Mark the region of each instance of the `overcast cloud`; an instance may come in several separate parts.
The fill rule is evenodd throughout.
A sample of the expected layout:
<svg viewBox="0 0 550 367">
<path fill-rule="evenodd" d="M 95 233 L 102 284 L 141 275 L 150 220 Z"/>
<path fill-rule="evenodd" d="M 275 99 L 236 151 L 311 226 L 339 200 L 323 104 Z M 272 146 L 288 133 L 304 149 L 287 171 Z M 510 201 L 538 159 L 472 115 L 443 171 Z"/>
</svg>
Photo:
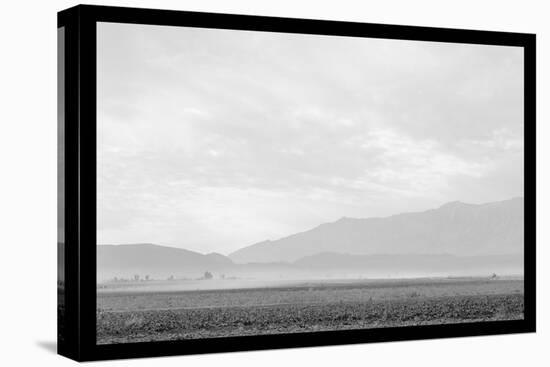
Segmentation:
<svg viewBox="0 0 550 367">
<path fill-rule="evenodd" d="M 102 23 L 98 24 L 98 243 L 155 243 L 181 247 L 205 253 L 213 251 L 224 253 L 267 239 L 275 239 L 344 217 L 371 217 L 433 208 L 454 200 L 477 203 L 501 200 L 523 195 L 523 57 L 522 48 L 235 31 Z"/>
</svg>

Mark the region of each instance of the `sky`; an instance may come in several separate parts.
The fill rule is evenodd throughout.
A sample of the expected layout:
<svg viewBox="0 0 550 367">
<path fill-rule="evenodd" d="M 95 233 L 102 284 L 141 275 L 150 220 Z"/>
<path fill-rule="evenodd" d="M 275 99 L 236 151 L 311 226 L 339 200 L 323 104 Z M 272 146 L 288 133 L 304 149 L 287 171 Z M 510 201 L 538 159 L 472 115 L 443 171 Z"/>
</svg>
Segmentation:
<svg viewBox="0 0 550 367">
<path fill-rule="evenodd" d="M 257 242 L 276 239 L 346 217 L 368 218 L 436 208 L 450 201 L 481 203 L 523 196 L 523 49 L 511 47 L 192 28 L 108 23 L 98 23 L 97 115 L 98 119 L 98 244 L 151 243 L 179 247 L 203 253 L 216 252 L 226 254 Z"/>
</svg>

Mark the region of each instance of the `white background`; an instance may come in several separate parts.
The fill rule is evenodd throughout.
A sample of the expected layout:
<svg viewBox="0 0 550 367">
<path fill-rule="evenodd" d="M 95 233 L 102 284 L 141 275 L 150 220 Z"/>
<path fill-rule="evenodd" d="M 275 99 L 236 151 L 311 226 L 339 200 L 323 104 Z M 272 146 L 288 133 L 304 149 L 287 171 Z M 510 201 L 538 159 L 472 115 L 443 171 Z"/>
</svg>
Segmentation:
<svg viewBox="0 0 550 367">
<path fill-rule="evenodd" d="M 1 6 L 1 28 L 0 86 L 1 90 L 0 175 L 0 234 L 2 249 L 0 256 L 0 321 L 0 364 L 5 366 L 18 365 L 67 365 L 75 363 L 55 354 L 56 316 L 56 12 L 77 3 L 69 1 L 4 1 Z M 537 209 L 538 317 L 537 334 L 483 337 L 285 350 L 104 362 L 100 365 L 171 366 L 288 366 L 308 364 L 319 366 L 343 365 L 348 366 L 398 366 L 403 365 L 448 366 L 486 365 L 497 366 L 548 365 L 550 340 L 547 292 L 549 271 L 541 266 L 550 260 L 543 246 L 548 240 L 548 230 L 544 228 L 549 207 L 548 195 L 541 188 L 548 183 L 548 169 L 542 167 L 548 163 L 550 151 L 543 141 L 550 139 L 550 130 L 542 124 L 546 117 L 545 92 L 550 84 L 549 75 L 544 66 L 549 64 L 550 33 L 549 10 L 545 8 L 545 1 L 471 1 L 467 0 L 439 1 L 360 1 L 250 0 L 206 0 L 186 1 L 104 1 L 104 5 L 132 6 L 338 20 L 537 33 L 537 70 L 538 108 L 537 131 L 538 205 Z"/>
</svg>

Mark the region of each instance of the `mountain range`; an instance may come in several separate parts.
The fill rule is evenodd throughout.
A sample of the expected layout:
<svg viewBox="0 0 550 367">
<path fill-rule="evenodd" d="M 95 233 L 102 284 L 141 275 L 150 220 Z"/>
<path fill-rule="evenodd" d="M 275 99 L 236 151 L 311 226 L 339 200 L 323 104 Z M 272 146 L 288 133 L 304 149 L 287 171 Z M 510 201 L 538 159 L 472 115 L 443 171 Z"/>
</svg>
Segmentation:
<svg viewBox="0 0 550 367">
<path fill-rule="evenodd" d="M 104 279 L 116 277 L 130 278 L 137 274 L 143 276 L 147 275 L 164 278 L 172 276 L 195 276 L 209 270 L 215 270 L 219 271 L 234 265 L 228 257 L 215 253 L 204 255 L 196 252 L 183 249 L 152 244 L 128 244 L 124 245 L 100 245 L 97 249 L 97 258 L 98 278 Z"/>
<path fill-rule="evenodd" d="M 524 201 L 522 197 L 509 200 L 476 205 L 459 202 L 448 203 L 436 209 L 421 212 L 405 213 L 383 218 L 369 218 L 365 219 L 343 218 L 331 223 L 322 224 L 310 230 L 272 241 L 265 241 L 237 250 L 228 256 L 236 263 L 260 262 L 295 261 L 303 257 L 325 252 L 332 252 L 362 255 L 387 254 L 446 254 L 463 256 L 516 254 L 523 251 L 524 217 Z"/>
<path fill-rule="evenodd" d="M 97 253 L 98 279 L 110 279 L 114 277 L 131 277 L 135 274 L 146 275 L 157 278 L 176 277 L 199 277 L 207 271 L 234 277 L 271 278 L 351 277 L 358 276 L 378 277 L 464 275 L 484 274 L 492 272 L 514 274 L 523 273 L 524 216 L 524 198 L 515 198 L 509 200 L 482 204 L 448 203 L 436 209 L 421 212 L 405 213 L 383 218 L 342 218 L 334 222 L 322 224 L 310 230 L 272 241 L 265 241 L 242 248 L 226 256 L 216 253 L 202 254 L 184 249 L 151 244 L 99 245 Z"/>
</svg>

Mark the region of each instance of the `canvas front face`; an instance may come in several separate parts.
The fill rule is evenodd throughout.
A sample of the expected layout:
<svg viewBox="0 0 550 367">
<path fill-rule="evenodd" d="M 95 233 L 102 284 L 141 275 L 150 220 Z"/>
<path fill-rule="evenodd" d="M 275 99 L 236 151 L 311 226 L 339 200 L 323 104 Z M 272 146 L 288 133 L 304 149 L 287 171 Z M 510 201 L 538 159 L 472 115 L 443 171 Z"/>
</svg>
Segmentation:
<svg viewBox="0 0 550 367">
<path fill-rule="evenodd" d="M 524 53 L 521 47 L 300 34 L 98 22 L 97 33 L 97 344 L 198 339 L 515 320 L 524 319 Z"/>
</svg>

